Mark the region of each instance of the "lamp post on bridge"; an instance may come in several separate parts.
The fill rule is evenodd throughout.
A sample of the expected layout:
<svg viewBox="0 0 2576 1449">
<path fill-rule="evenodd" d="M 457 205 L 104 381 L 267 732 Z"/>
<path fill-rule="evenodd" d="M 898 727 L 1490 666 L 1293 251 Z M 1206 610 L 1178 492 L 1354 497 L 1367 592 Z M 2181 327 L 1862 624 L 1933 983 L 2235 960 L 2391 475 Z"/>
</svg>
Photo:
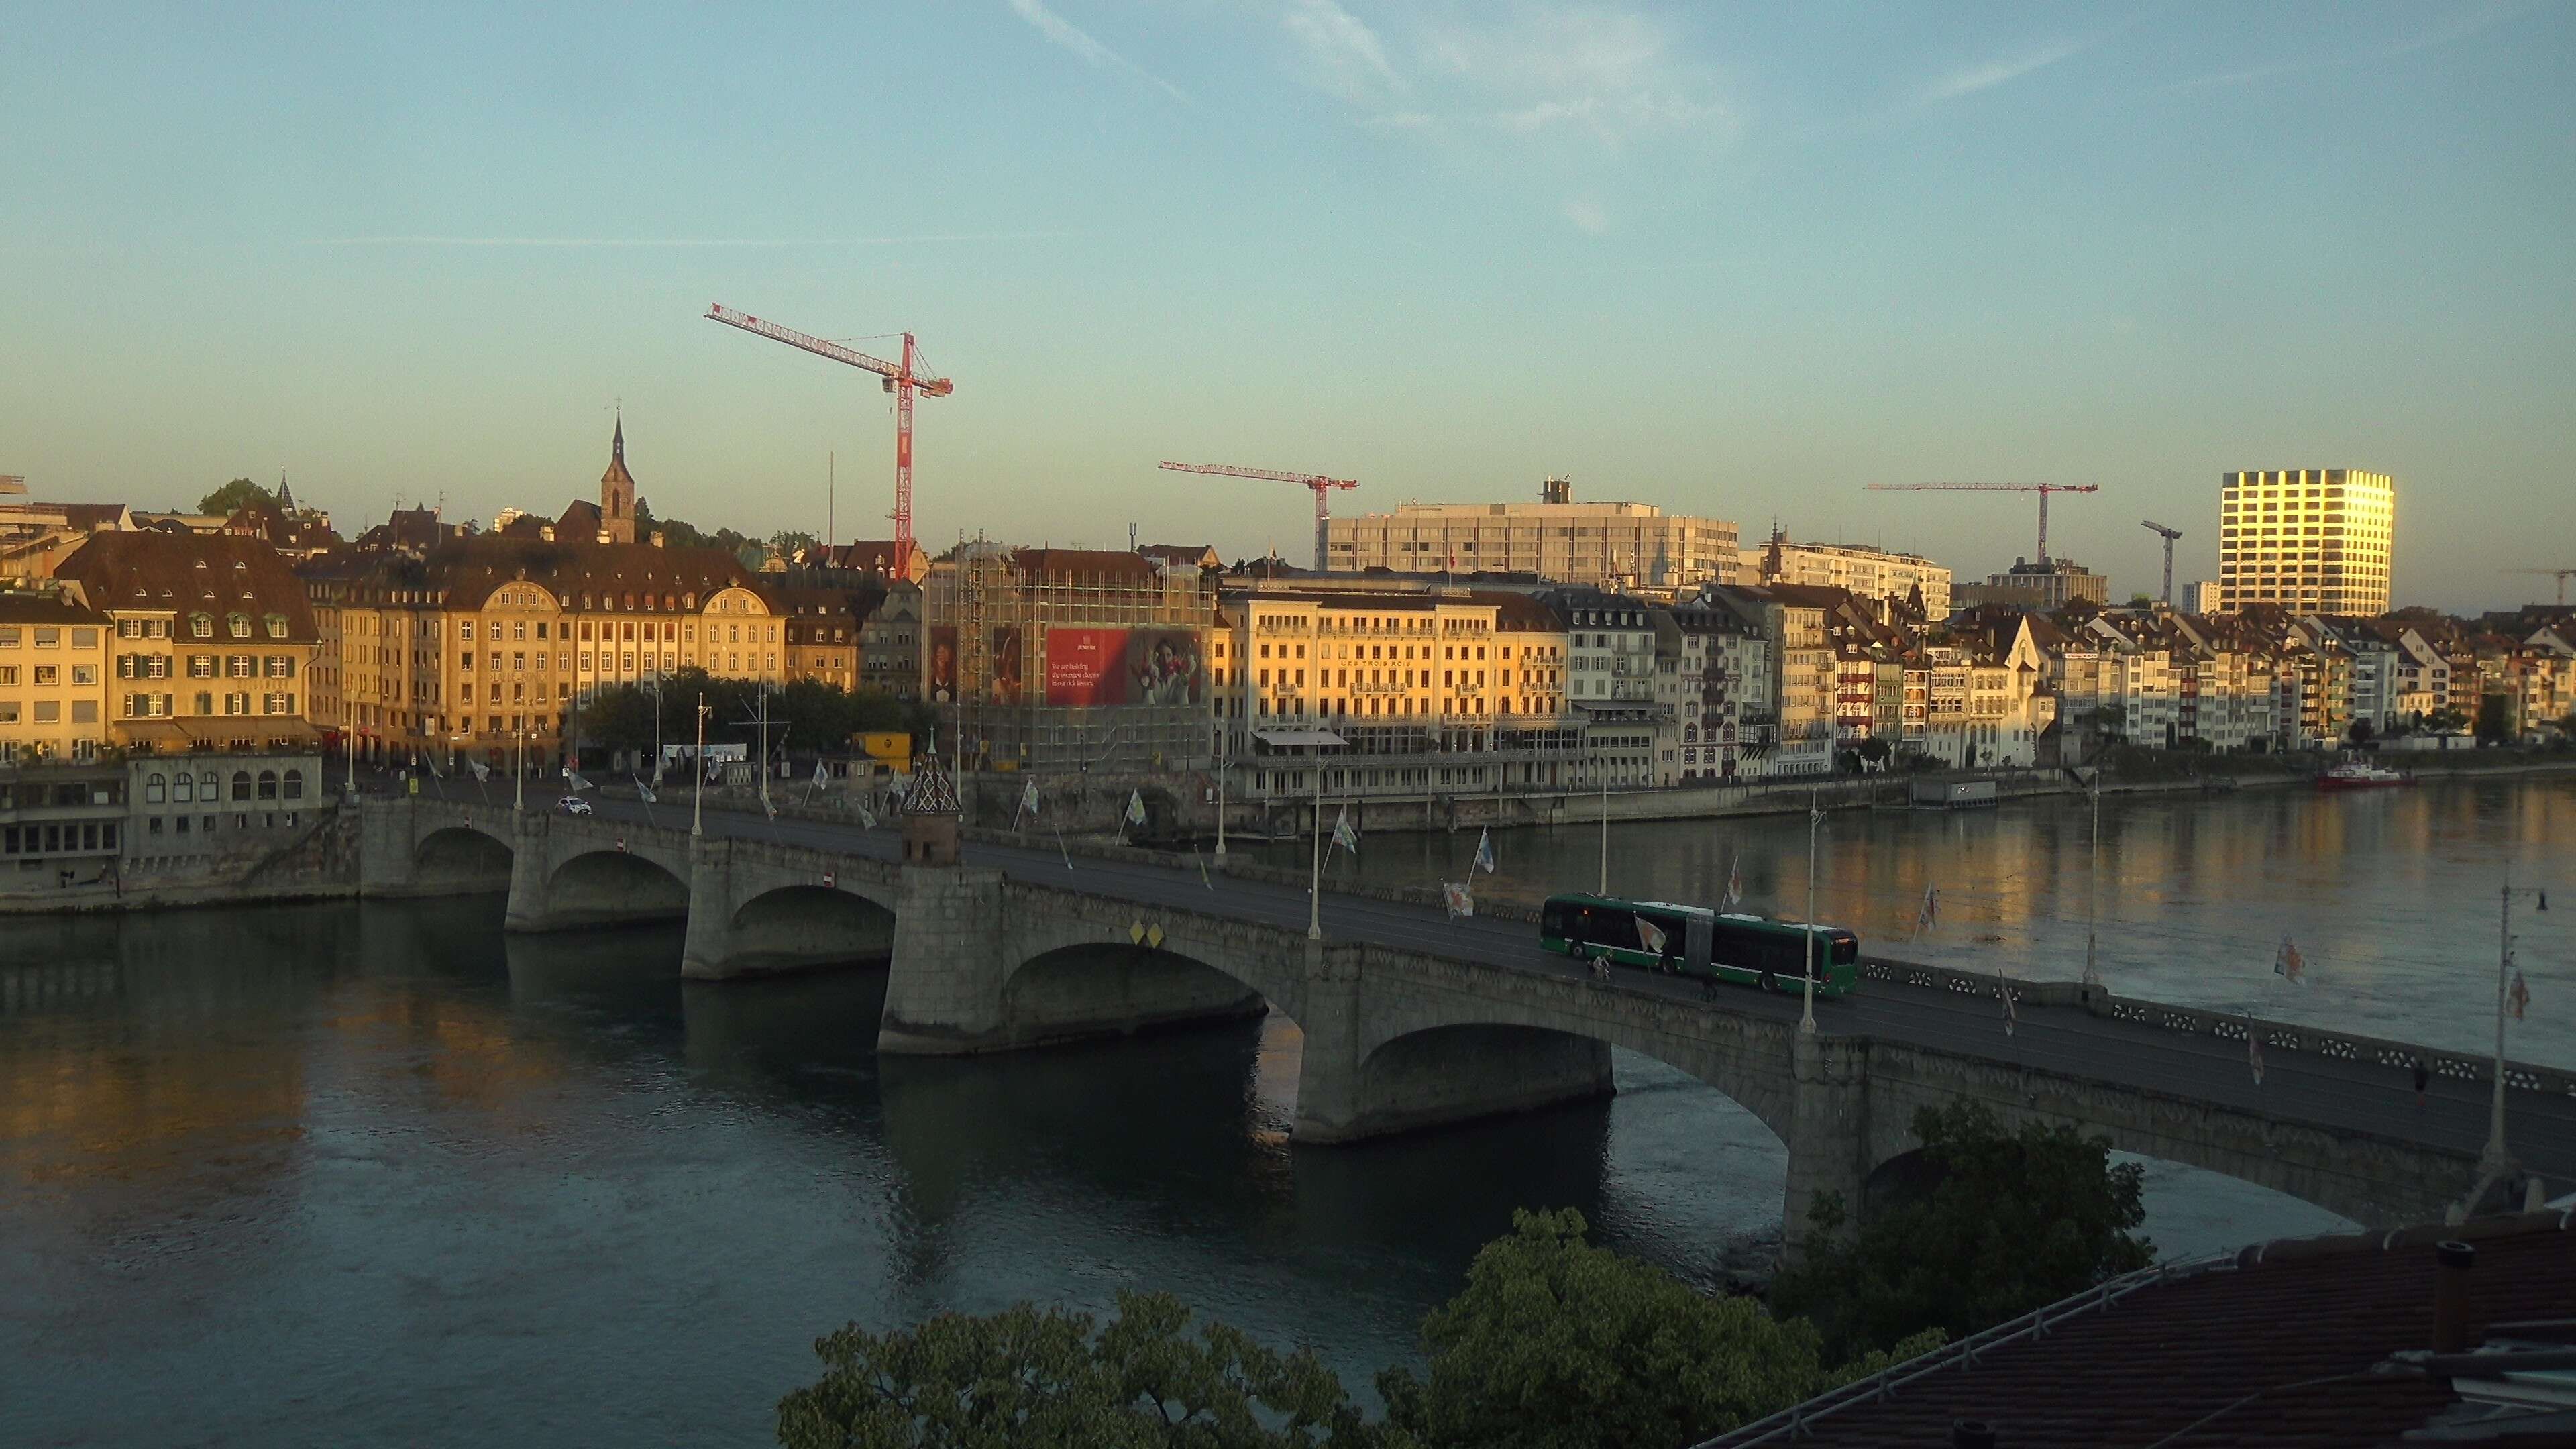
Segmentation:
<svg viewBox="0 0 2576 1449">
<path fill-rule="evenodd" d="M 1812 788 L 1809 816 L 1810 830 L 1807 890 L 1802 932 L 1805 948 L 1805 967 L 1802 979 L 1802 1006 L 1801 1035 L 1813 1037 L 1815 1031 L 1813 1005 L 1816 959 L 1814 913 L 1818 831 L 1824 814 L 1818 803 L 1818 792 Z"/>
<path fill-rule="evenodd" d="M 528 731 L 524 728 L 516 731 L 516 761 L 514 769 L 514 793 L 513 812 L 524 811 L 524 781 L 525 745 Z"/>
<path fill-rule="evenodd" d="M 1316 743 L 1314 788 L 1313 797 L 1313 842 L 1310 881 L 1310 916 L 1308 938 L 1318 942 L 1323 939 L 1320 923 L 1320 867 L 1322 856 L 1321 810 L 1323 775 L 1321 745 Z"/>
<path fill-rule="evenodd" d="M 2509 866 L 2499 893 L 2499 957 L 2495 1010 L 2495 1048 L 2492 1071 L 2489 1136 L 2479 1158 L 2479 1174 L 2474 1187 L 2454 1212 L 2461 1217 L 2474 1210 L 2493 1185 L 2511 1176 L 2517 1166 L 2508 1148 L 2505 1133 L 2505 1098 L 2506 1086 L 2505 1025 L 2513 963 L 2513 936 L 2510 926 L 2511 905 L 2517 896 L 2534 896 L 2537 910 L 2548 910 L 2545 888 L 2511 886 Z"/>
<path fill-rule="evenodd" d="M 695 781 L 693 786 L 691 834 L 694 840 L 703 835 L 702 810 L 704 775 L 704 736 L 706 720 L 711 711 L 705 700 L 705 695 L 701 691 L 696 710 L 696 747 L 693 762 Z"/>
</svg>

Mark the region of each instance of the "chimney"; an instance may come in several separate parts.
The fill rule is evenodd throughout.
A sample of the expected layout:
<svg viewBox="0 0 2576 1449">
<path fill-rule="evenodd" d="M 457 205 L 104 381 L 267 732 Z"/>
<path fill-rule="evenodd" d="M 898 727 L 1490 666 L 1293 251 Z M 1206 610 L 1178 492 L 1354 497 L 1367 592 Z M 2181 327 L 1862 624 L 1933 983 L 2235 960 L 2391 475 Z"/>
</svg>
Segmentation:
<svg viewBox="0 0 2576 1449">
<path fill-rule="evenodd" d="M 651 532 L 649 540 L 651 546 L 658 549 L 665 547 L 665 535 L 664 531 L 657 529 Z"/>
<path fill-rule="evenodd" d="M 2437 1261 L 2432 1349 L 2436 1353 L 2461 1353 L 2468 1349 L 2467 1293 L 2469 1276 L 2476 1258 L 2474 1246 L 2455 1240 L 2445 1240 L 2436 1245 Z"/>
<path fill-rule="evenodd" d="M 1952 1449 L 1996 1449 L 1997 1435 L 1987 1422 L 1970 1419 L 1954 1421 L 1951 1437 Z"/>
</svg>

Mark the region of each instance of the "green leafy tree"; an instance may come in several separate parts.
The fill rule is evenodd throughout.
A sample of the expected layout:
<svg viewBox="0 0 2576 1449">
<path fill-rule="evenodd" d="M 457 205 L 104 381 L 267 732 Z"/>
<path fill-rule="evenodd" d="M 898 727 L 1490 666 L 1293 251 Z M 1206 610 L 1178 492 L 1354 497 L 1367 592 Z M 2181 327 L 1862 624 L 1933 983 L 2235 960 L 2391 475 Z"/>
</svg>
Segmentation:
<svg viewBox="0 0 2576 1449">
<path fill-rule="evenodd" d="M 1022 1446 L 1097 1446 L 1101 1449 L 1380 1449 L 1403 1449 L 1404 1439 L 1364 1420 L 1337 1379 L 1309 1349 L 1281 1356 L 1226 1325 L 1209 1323 L 1192 1333 L 1190 1312 L 1170 1295 L 1121 1292 L 1116 1316 L 1102 1327 L 1089 1315 L 1019 1305 L 990 1316 L 939 1315 L 913 1329 L 877 1334 L 853 1324 L 815 1343 L 826 1370 L 818 1382 L 785 1395 L 778 1407 L 778 1440 L 787 1449 L 1018 1449 Z"/>
<path fill-rule="evenodd" d="M 2470 723 L 2468 716 L 2459 709 L 2446 706 L 2432 712 L 2423 719 L 2422 728 L 2428 732 L 2453 734 L 2466 731 Z"/>
<path fill-rule="evenodd" d="M 1691 1443 L 1802 1400 L 1843 1379 L 1884 1366 L 1892 1358 L 1874 1355 L 1832 1372 L 1824 1367 L 1818 1333 L 1807 1322 L 1778 1322 L 1753 1298 L 1710 1297 L 1653 1266 L 1587 1243 L 1581 1213 L 1516 1211 L 1513 1233 L 1480 1249 L 1462 1294 L 1427 1316 L 1420 1330 L 1428 1378 L 1391 1368 L 1376 1380 L 1393 1425 L 1430 1449 L 1582 1449 Z M 1937 1345 L 1933 1334 L 1896 1348 L 1905 1357 Z"/>
<path fill-rule="evenodd" d="M 229 516 L 243 507 L 258 504 L 275 505 L 275 494 L 248 478 L 236 478 L 203 497 L 199 502 L 197 511 L 202 514 Z"/>
<path fill-rule="evenodd" d="M 2363 717 L 2354 717 L 2347 730 L 2347 739 L 2356 746 L 2368 745 L 2375 739 L 2376 732 L 2370 720 Z"/>
<path fill-rule="evenodd" d="M 1802 1264 L 1775 1282 L 1772 1299 L 1778 1311 L 1812 1316 L 1829 1346 L 1850 1350 L 1893 1345 L 1928 1328 L 1963 1337 L 2153 1262 L 2153 1245 L 2133 1232 L 2143 1221 L 2141 1167 L 2108 1163 L 2108 1143 L 2067 1126 L 2006 1128 L 1981 1104 L 1964 1103 L 1915 1115 L 1929 1189 L 1871 1213 L 1856 1235 L 1840 1241 L 1846 1206 L 1828 1194 L 1813 1216 L 1819 1239 Z"/>
</svg>

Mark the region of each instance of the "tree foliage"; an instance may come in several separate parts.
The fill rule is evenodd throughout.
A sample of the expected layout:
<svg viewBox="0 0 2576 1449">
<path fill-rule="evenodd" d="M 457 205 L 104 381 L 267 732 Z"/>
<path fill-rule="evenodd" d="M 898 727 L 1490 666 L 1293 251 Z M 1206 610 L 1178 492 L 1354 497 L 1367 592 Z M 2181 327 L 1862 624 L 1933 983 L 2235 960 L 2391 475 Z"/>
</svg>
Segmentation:
<svg viewBox="0 0 2576 1449">
<path fill-rule="evenodd" d="M 708 707 L 707 740 L 757 744 L 758 684 L 753 681 L 718 677 L 694 668 L 673 673 L 656 690 L 640 685 L 612 685 L 597 690 L 576 712 L 575 727 L 582 742 L 615 750 L 648 750 L 655 744 L 657 712 L 660 722 L 659 740 L 666 745 L 688 744 L 696 738 L 696 710 L 702 697 Z M 821 681 L 800 680 L 772 690 L 768 709 L 770 747 L 802 756 L 843 753 L 854 734 L 903 731 L 922 741 L 931 725 L 928 707 L 878 691 L 849 691 Z"/>
<path fill-rule="evenodd" d="M 2486 694 L 2481 696 L 2475 723 L 2475 735 L 2482 743 L 2497 744 L 2505 742 L 2511 734 L 2507 697 L 2501 694 Z"/>
<path fill-rule="evenodd" d="M 1971 1334 L 2153 1262 L 2153 1245 L 2133 1232 L 2143 1221 L 2141 1167 L 2109 1164 L 2107 1142 L 2067 1126 L 2006 1129 L 1979 1103 L 1920 1110 L 1914 1120 L 1929 1190 L 1871 1212 L 1855 1237 L 1838 1241 L 1845 1205 L 1827 1197 L 1813 1215 L 1820 1242 L 1773 1286 L 1774 1307 L 1813 1318 L 1829 1346 L 1854 1350 L 1891 1345 L 1931 1327 L 1955 1337 Z"/>
<path fill-rule="evenodd" d="M 247 477 L 232 480 L 206 495 L 199 502 L 197 510 L 200 514 L 229 516 L 246 506 L 261 504 L 275 505 L 275 494 Z"/>
<path fill-rule="evenodd" d="M 1515 1212 L 1513 1232 L 1479 1250 L 1463 1293 L 1426 1317 L 1420 1331 L 1429 1376 L 1391 1368 L 1376 1380 L 1393 1425 L 1429 1449 L 1588 1449 L 1593 1446 L 1688 1444 L 1798 1402 L 1845 1378 L 1884 1366 L 1884 1355 L 1828 1372 L 1816 1330 L 1804 1321 L 1778 1322 L 1754 1299 L 1707 1296 L 1653 1266 L 1588 1243 L 1579 1211 Z M 1936 1345 L 1937 1335 L 1899 1347 L 1905 1357 Z"/>
<path fill-rule="evenodd" d="M 826 1370 L 820 1381 L 785 1395 L 778 1407 L 778 1441 L 789 1449 L 1019 1449 L 1023 1446 L 1097 1446 L 1101 1449 L 1289 1449 L 1403 1449 L 1404 1439 L 1364 1420 L 1334 1376 L 1309 1349 L 1282 1356 L 1213 1321 L 1191 1333 L 1191 1313 L 1170 1295 L 1121 1292 L 1116 1317 L 1102 1327 L 1089 1315 L 1020 1305 L 990 1316 L 938 1315 L 913 1329 L 877 1334 L 851 1324 L 815 1343 Z"/>
</svg>

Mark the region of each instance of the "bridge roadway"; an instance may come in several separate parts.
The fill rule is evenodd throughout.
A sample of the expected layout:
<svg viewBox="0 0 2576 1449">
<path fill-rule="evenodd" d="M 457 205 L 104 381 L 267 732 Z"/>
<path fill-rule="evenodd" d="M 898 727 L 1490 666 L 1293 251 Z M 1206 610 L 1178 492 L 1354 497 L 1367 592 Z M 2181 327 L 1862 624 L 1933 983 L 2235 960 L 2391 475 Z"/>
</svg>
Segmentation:
<svg viewBox="0 0 2576 1449">
<path fill-rule="evenodd" d="M 1851 997 L 1816 1003 L 1818 1035 L 1912 1045 L 2156 1096 L 2226 1108 L 2349 1135 L 2393 1140 L 2473 1159 L 2488 1139 L 2488 1063 L 2460 1053 L 2424 1051 L 2436 1074 L 2420 1105 L 2405 1067 L 2294 1050 L 2268 1052 L 2262 1082 L 2254 1081 L 2243 1041 L 2116 1017 L 2077 1005 L 2046 1005 L 2017 995 L 2017 1022 L 2009 1034 L 1995 997 L 1871 981 Z M 1148 863 L 1130 864 L 1077 854 L 1070 863 L 1052 847 L 968 843 L 966 863 L 998 869 L 1008 878 L 1156 907 L 1220 914 L 1303 933 L 1309 912 L 1304 888 Z M 1326 890 L 1321 916 L 1327 939 L 1364 941 L 1526 973 L 1580 980 L 1585 968 L 1537 946 L 1531 925 L 1497 918 L 1449 919 L 1442 910 Z M 2557 1089 L 2508 1091 L 2508 1140 L 2524 1169 L 2561 1190 L 2576 1179 L 2576 1094 Z M 805 845 L 894 860 L 900 839 L 890 825 L 868 832 L 849 825 L 712 810 L 704 815 L 707 833 Z M 1620 969 L 1603 990 L 1699 1004 L 1698 984 Z M 1779 1022 L 1796 1022 L 1801 1008 L 1798 996 L 1732 989 L 1724 994 L 1727 1011 Z M 649 812 L 639 801 L 592 798 L 603 817 L 686 828 L 687 809 L 674 801 Z M 2474 968 L 2463 970 L 2464 989 L 2481 993 L 2484 979 Z M 450 781 L 444 794 L 470 800 L 474 791 Z"/>
</svg>

